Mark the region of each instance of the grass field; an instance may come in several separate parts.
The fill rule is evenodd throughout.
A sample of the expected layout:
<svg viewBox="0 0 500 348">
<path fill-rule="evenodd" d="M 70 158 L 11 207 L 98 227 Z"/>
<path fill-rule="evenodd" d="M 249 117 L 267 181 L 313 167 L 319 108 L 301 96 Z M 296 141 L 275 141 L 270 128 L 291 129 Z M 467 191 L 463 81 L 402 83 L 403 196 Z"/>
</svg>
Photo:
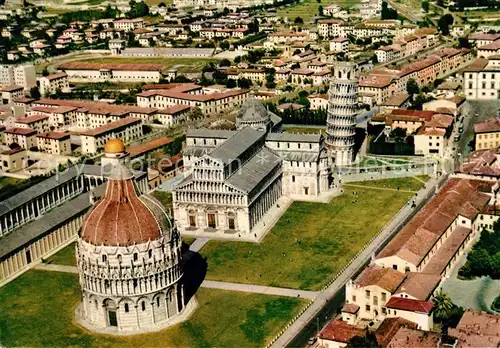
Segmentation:
<svg viewBox="0 0 500 348">
<path fill-rule="evenodd" d="M 338 4 L 342 6 L 347 6 L 351 7 L 356 5 L 361 1 L 357 0 L 339 0 L 335 1 L 331 0 L 324 0 L 319 3 L 315 0 L 304 0 L 298 4 L 293 5 L 289 7 L 277 8 L 277 15 L 281 17 L 287 17 L 289 21 L 293 22 L 296 17 L 300 17 L 306 22 L 311 20 L 315 14 L 318 14 L 318 8 L 321 4 L 324 8 L 325 7 L 332 4 Z"/>
<path fill-rule="evenodd" d="M 202 256 L 206 257 L 208 265 L 207 279 L 311 290 L 319 290 L 375 235 L 412 196 L 412 192 L 394 191 L 365 188 L 356 189 L 360 196 L 354 204 L 351 191 L 333 199 L 329 204 L 298 202 L 294 202 L 260 244 L 239 242 L 209 241 L 201 251 Z M 419 183 L 414 179 L 397 179 L 408 180 L 413 185 Z"/>
<path fill-rule="evenodd" d="M 351 183 L 357 186 L 378 187 L 383 188 L 398 189 L 398 188 L 402 191 L 417 191 L 423 186 L 423 182 L 430 180 L 428 176 L 423 175 L 421 176 L 412 177 L 404 178 L 395 178 L 388 180 L 383 179 L 379 180 L 365 181 L 361 182 L 357 182 Z M 350 183 L 346 183 L 345 186 L 348 187 Z"/>
<path fill-rule="evenodd" d="M 116 63 L 139 64 L 161 64 L 168 68 L 177 68 L 179 73 L 190 73 L 201 72 L 202 68 L 208 63 L 217 61 L 216 59 L 210 58 L 161 58 L 157 57 L 139 58 L 132 58 L 128 57 L 124 58 L 114 57 L 105 57 L 103 58 L 97 58 L 85 59 L 77 62 L 98 63 Z"/>
<path fill-rule="evenodd" d="M 0 189 L 7 185 L 15 185 L 23 180 L 19 179 L 18 179 L 10 177 L 2 177 L 4 176 L 0 177 Z"/>
<path fill-rule="evenodd" d="M 67 246 L 54 255 L 47 259 L 47 263 L 61 265 L 77 266 L 76 265 L 75 249 L 76 243 L 72 243 Z"/>
<path fill-rule="evenodd" d="M 32 347 L 205 347 L 264 347 L 299 310 L 307 302 L 298 299 L 218 290 L 198 289 L 197 296 L 199 306 L 188 321 L 156 333 L 122 337 L 117 337 L 102 335 L 93 335 L 77 326 L 73 321 L 74 310 L 80 299 L 80 292 L 77 275 L 64 273 L 31 270 L 0 289 L 0 341 L 4 346 L 13 347 L 27 346 Z"/>
</svg>

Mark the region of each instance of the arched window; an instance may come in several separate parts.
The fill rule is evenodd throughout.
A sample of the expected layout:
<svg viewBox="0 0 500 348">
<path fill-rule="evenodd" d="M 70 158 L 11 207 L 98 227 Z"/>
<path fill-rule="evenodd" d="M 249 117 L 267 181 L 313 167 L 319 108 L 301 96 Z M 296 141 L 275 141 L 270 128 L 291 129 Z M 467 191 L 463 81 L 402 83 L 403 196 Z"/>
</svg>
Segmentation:
<svg viewBox="0 0 500 348">
<path fill-rule="evenodd" d="M 145 301 L 142 301 L 141 305 L 142 309 L 142 311 L 145 311 L 146 310 L 146 306 Z"/>
<path fill-rule="evenodd" d="M 296 176 L 292 175 L 292 182 L 295 182 L 295 177 Z"/>
<path fill-rule="evenodd" d="M 159 295 L 156 299 L 157 307 L 160 307 L 160 298 Z"/>
<path fill-rule="evenodd" d="M 129 311 L 129 307 L 128 303 L 125 303 L 124 308 L 125 312 L 128 313 Z"/>
<path fill-rule="evenodd" d="M 117 255 L 117 258 L 119 262 L 122 262 L 122 256 L 121 255 Z"/>
<path fill-rule="evenodd" d="M 136 261 L 138 260 L 138 255 L 139 254 L 135 253 L 133 255 L 133 260 Z"/>
<path fill-rule="evenodd" d="M 107 257 L 104 253 L 102 256 L 102 262 L 106 262 L 107 261 Z"/>
<path fill-rule="evenodd" d="M 152 249 L 148 250 L 148 257 L 151 258 L 152 256 L 152 250 L 150 250 Z"/>
</svg>

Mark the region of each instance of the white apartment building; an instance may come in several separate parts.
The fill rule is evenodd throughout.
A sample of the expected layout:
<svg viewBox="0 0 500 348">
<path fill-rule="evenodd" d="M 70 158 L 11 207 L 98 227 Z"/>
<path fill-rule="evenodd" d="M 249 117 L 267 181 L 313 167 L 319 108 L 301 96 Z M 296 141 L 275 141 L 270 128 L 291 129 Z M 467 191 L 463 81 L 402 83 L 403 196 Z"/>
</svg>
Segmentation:
<svg viewBox="0 0 500 348">
<path fill-rule="evenodd" d="M 142 120 L 134 117 L 127 117 L 117 121 L 111 122 L 104 125 L 81 133 L 81 149 L 82 154 L 95 154 L 103 150 L 107 141 L 114 138 L 121 139 L 124 143 L 128 143 L 143 136 L 142 125 Z"/>
<path fill-rule="evenodd" d="M 33 129 L 27 128 L 23 128 L 15 127 L 13 128 L 8 128 L 3 132 L 6 145 L 10 145 L 15 144 L 19 145 L 20 147 L 28 150 L 36 145 L 36 137 L 37 131 Z"/>
<path fill-rule="evenodd" d="M 349 51 L 349 39 L 341 37 L 339 37 L 329 42 L 331 43 L 330 44 L 330 51 L 348 53 Z"/>
<path fill-rule="evenodd" d="M 107 81 L 116 82 L 139 82 L 158 83 L 163 75 L 164 66 L 161 64 L 110 64 L 71 62 L 59 66 L 58 69 L 62 70 L 67 74 L 69 82 L 103 82 Z"/>
<path fill-rule="evenodd" d="M 415 154 L 418 155 L 434 155 L 439 157 L 444 156 L 447 140 L 445 136 L 446 132 L 446 129 L 433 127 L 424 127 L 414 136 Z"/>
<path fill-rule="evenodd" d="M 500 57 L 496 56 L 487 58 L 483 58 L 478 59 L 472 64 L 463 71 L 463 77 L 464 83 L 463 82 L 464 94 L 467 100 L 495 100 L 500 99 Z"/>
<path fill-rule="evenodd" d="M 39 132 L 43 132 L 48 131 L 50 126 L 49 121 L 49 116 L 45 115 L 37 114 L 33 114 L 35 115 L 27 116 L 22 118 L 16 119 L 15 126 L 21 128 L 29 129 L 33 129 Z"/>
<path fill-rule="evenodd" d="M 42 96 L 44 96 L 55 93 L 57 90 L 64 91 L 69 89 L 68 75 L 64 72 L 38 78 L 40 92 Z"/>
<path fill-rule="evenodd" d="M 11 104 L 13 103 L 13 99 L 24 97 L 24 90 L 22 86 L 15 85 L 11 85 L 9 86 L 0 86 L 0 94 L 1 96 L 0 105 L 4 105 Z"/>
<path fill-rule="evenodd" d="M 39 151 L 50 154 L 65 155 L 69 155 L 71 152 L 70 134 L 63 132 L 45 132 L 37 135 L 37 146 Z"/>
<path fill-rule="evenodd" d="M 15 85 L 22 86 L 26 90 L 36 86 L 36 75 L 35 66 L 32 64 L 26 64 L 12 65 L 2 64 L 0 67 L 0 85 Z"/>
<path fill-rule="evenodd" d="M 143 28 L 144 26 L 144 20 L 140 18 L 137 18 L 133 19 L 122 19 L 116 20 L 113 22 L 115 30 L 116 29 L 128 31 L 132 31 L 136 29 Z"/>
<path fill-rule="evenodd" d="M 340 26 L 345 23 L 344 22 L 343 20 L 333 19 L 323 19 L 318 21 L 317 26 L 319 36 L 326 38 L 340 37 Z"/>
</svg>

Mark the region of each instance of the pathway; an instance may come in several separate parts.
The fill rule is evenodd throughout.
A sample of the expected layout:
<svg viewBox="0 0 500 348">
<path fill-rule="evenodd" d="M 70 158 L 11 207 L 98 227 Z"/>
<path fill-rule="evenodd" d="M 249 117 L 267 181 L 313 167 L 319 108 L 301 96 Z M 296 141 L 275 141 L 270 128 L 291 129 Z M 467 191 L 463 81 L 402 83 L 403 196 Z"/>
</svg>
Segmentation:
<svg viewBox="0 0 500 348">
<path fill-rule="evenodd" d="M 375 255 L 414 215 L 433 195 L 437 186 L 446 182 L 446 176 L 441 176 L 440 178 L 431 178 L 427 186 L 421 189 L 415 199 L 416 208 L 413 208 L 407 204 L 388 222 L 380 232 L 336 278 L 331 284 L 314 299 L 312 304 L 304 311 L 302 315 L 287 328 L 284 333 L 273 342 L 271 346 L 276 348 L 287 346 L 306 326 L 309 322 L 313 321 L 316 316 L 320 311 L 345 285 L 352 278 L 368 263 L 374 253 Z"/>
<path fill-rule="evenodd" d="M 206 288 L 253 293 L 298 298 L 308 299 L 312 300 L 318 296 L 319 292 L 292 289 L 249 284 L 244 284 L 218 281 L 204 280 L 200 287 Z M 40 263 L 33 268 L 38 270 L 58 272 L 78 274 L 78 268 L 74 266 L 61 265 Z M 205 238 L 198 238 L 192 245 L 199 241 L 199 244 L 205 243 L 209 240 Z"/>
<path fill-rule="evenodd" d="M 209 240 L 209 238 L 196 238 L 196 240 L 190 245 L 189 250 L 193 252 L 199 252 L 203 247 Z"/>
<path fill-rule="evenodd" d="M 394 191 L 399 192 L 404 192 L 417 193 L 418 191 L 407 190 L 401 189 L 400 190 L 392 188 L 382 187 L 373 186 L 365 185 L 360 185 L 348 183 L 347 183 L 343 186 L 349 187 L 368 188 L 378 190 Z"/>
<path fill-rule="evenodd" d="M 246 284 L 226 282 L 206 280 L 202 283 L 201 287 L 215 289 L 216 289 L 245 292 L 279 296 L 301 298 L 313 300 L 320 292 L 299 290 L 294 289 L 265 286 L 250 284 Z"/>
<path fill-rule="evenodd" d="M 69 273 L 78 274 L 78 268 L 75 266 L 60 265 L 52 264 L 40 263 L 34 267 L 34 269 L 47 271 L 51 271 Z"/>
</svg>

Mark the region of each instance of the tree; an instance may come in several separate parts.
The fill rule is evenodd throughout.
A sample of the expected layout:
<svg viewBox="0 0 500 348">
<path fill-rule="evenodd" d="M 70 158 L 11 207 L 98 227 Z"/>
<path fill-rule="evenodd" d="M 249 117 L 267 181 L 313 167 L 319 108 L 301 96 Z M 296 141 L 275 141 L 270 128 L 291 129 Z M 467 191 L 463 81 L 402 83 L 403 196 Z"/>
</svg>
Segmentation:
<svg viewBox="0 0 500 348">
<path fill-rule="evenodd" d="M 318 8 L 318 14 L 321 16 L 323 16 L 324 12 L 324 9 L 322 5 L 319 5 Z"/>
<path fill-rule="evenodd" d="M 429 12 L 429 2 L 425 0 L 422 3 L 422 8 L 426 13 Z"/>
<path fill-rule="evenodd" d="M 368 333 L 364 336 L 357 336 L 353 337 L 348 341 L 347 346 L 349 348 L 377 348 L 381 347 L 378 343 L 375 334 L 371 332 L 366 332 Z"/>
<path fill-rule="evenodd" d="M 420 89 L 416 81 L 412 78 L 407 81 L 406 88 L 407 93 L 412 97 L 420 92 Z"/>
<path fill-rule="evenodd" d="M 304 22 L 304 21 L 301 17 L 297 16 L 294 20 L 294 23 L 297 24 L 303 24 Z"/>
<path fill-rule="evenodd" d="M 225 50 L 229 49 L 230 45 L 227 41 L 222 41 L 220 44 L 220 48 L 224 50 Z"/>
<path fill-rule="evenodd" d="M 42 72 L 42 76 L 49 76 L 50 74 L 47 68 L 45 67 Z"/>
<path fill-rule="evenodd" d="M 453 312 L 455 306 L 449 297 L 444 293 L 441 290 L 433 299 L 435 306 L 434 316 L 437 320 L 442 321 L 450 318 Z"/>
<path fill-rule="evenodd" d="M 438 27 L 441 33 L 446 36 L 449 35 L 450 31 L 450 26 L 453 25 L 454 19 L 452 15 L 448 13 L 448 14 L 443 15 L 438 21 Z"/>
<path fill-rule="evenodd" d="M 228 79 L 226 86 L 228 88 L 235 88 L 237 85 L 236 81 L 234 80 L 236 79 Z"/>
<path fill-rule="evenodd" d="M 239 78 L 237 82 L 238 83 L 238 87 L 245 89 L 249 89 L 252 85 L 252 81 L 248 79 L 244 78 Z"/>
<path fill-rule="evenodd" d="M 400 127 L 397 127 L 390 132 L 390 137 L 395 139 L 397 143 L 398 142 L 402 142 L 406 136 L 406 130 Z"/>
<path fill-rule="evenodd" d="M 388 7 L 388 3 L 385 1 L 383 1 L 382 4 L 381 19 L 396 19 L 398 18 L 398 14 L 397 10 L 393 9 Z"/>
<path fill-rule="evenodd" d="M 464 37 L 460 37 L 459 39 L 458 37 L 458 44 L 459 48 L 471 48 L 471 45 L 468 39 Z"/>
<path fill-rule="evenodd" d="M 39 91 L 38 87 L 35 86 L 30 89 L 30 96 L 34 99 L 39 100 L 41 96 Z"/>
<path fill-rule="evenodd" d="M 231 61 L 230 63 L 229 59 L 225 58 L 226 59 L 222 59 L 219 63 L 219 66 L 222 67 L 226 67 L 231 66 Z"/>
</svg>

